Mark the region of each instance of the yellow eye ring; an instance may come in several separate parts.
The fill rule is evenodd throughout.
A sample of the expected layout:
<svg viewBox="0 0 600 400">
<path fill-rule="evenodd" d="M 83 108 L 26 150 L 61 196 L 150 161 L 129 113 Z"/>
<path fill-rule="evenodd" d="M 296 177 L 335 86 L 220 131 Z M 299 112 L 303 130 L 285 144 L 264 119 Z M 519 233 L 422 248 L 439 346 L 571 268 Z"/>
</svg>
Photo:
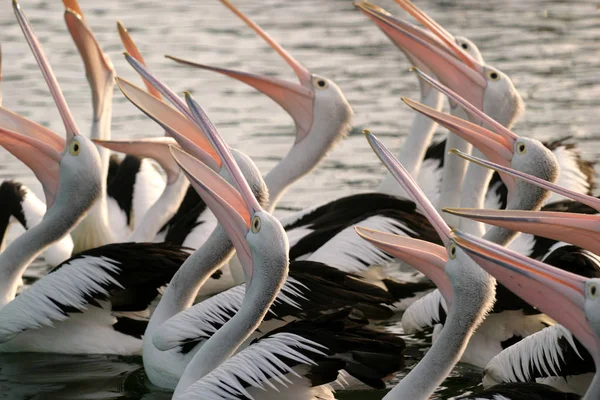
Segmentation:
<svg viewBox="0 0 600 400">
<path fill-rule="evenodd" d="M 256 234 L 257 233 L 260 231 L 261 227 L 261 221 L 260 217 L 256 216 L 252 218 L 251 225 L 251 231 Z"/>
<path fill-rule="evenodd" d="M 80 153 L 81 147 L 80 143 L 76 140 L 74 140 L 70 143 L 69 148 L 69 152 L 72 156 L 76 156 Z"/>
<path fill-rule="evenodd" d="M 518 142 L 516 145 L 516 149 L 518 154 L 524 154 L 527 152 L 527 148 L 526 144 L 522 142 Z"/>
<path fill-rule="evenodd" d="M 596 284 L 594 283 L 590 283 L 587 287 L 588 298 L 591 299 L 595 299 L 597 296 L 598 298 L 598 289 Z"/>
<path fill-rule="evenodd" d="M 488 78 L 494 81 L 497 81 L 501 79 L 501 78 L 500 74 L 496 71 L 492 70 L 488 70 L 487 73 Z"/>
<path fill-rule="evenodd" d="M 448 250 L 449 258 L 451 259 L 455 259 L 456 257 L 456 249 L 457 251 L 456 244 L 453 242 L 452 241 L 449 245 Z"/>
<path fill-rule="evenodd" d="M 313 79 L 313 83 L 316 88 L 320 89 L 324 89 L 328 88 L 329 85 L 326 79 L 318 77 L 316 77 Z"/>
</svg>

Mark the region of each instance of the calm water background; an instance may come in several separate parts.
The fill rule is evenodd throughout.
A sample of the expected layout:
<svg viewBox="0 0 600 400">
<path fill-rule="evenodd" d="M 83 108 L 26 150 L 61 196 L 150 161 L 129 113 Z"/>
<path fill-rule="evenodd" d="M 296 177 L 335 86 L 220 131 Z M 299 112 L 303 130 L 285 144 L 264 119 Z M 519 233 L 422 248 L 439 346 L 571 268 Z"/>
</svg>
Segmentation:
<svg viewBox="0 0 600 400">
<path fill-rule="evenodd" d="M 293 141 L 293 120 L 269 99 L 242 84 L 219 75 L 176 65 L 162 57 L 168 53 L 209 64 L 294 79 L 293 73 L 285 63 L 245 25 L 216 0 L 192 1 L 82 1 L 82 8 L 103 49 L 110 55 L 120 75 L 140 84 L 137 77 L 125 62 L 114 22 L 121 20 L 129 29 L 152 70 L 177 91 L 191 90 L 229 143 L 250 155 L 265 173 L 287 151 Z M 384 170 L 359 132 L 368 127 L 393 148 L 398 148 L 414 115 L 400 100 L 402 95 L 418 99 L 417 79 L 408 72 L 410 65 L 374 24 L 352 6 L 351 0 L 256 1 L 239 0 L 234 2 L 312 71 L 335 80 L 345 93 L 356 113 L 352 132 L 314 172 L 295 185 L 282 200 L 281 209 L 295 209 L 356 192 L 376 189 Z M 600 152 L 600 136 L 596 133 L 600 120 L 600 14 L 594 1 L 446 1 L 424 0 L 416 3 L 451 32 L 471 38 L 480 48 L 487 62 L 509 74 L 524 98 L 528 109 L 515 131 L 540 139 L 573 135 L 586 159 L 595 160 Z M 124 398 L 167 399 L 170 394 L 153 389 L 144 378 L 139 358 L 6 355 L 0 357 L 0 398 L 44 398 L 95 399 Z M 58 114 L 7 0 L 0 8 L 0 41 L 3 53 L 3 91 L 4 106 L 47 126 L 60 134 L 64 131 Z M 91 115 L 90 93 L 78 53 L 65 28 L 61 1 L 21 1 L 41 41 L 82 131 L 88 133 Z M 146 118 L 119 93 L 115 92 L 112 129 L 114 139 L 162 134 L 160 129 Z M 479 384 L 480 372 L 467 366 L 459 366 L 439 393 L 443 398 Z M 33 175 L 5 151 L 0 151 L 0 179 L 17 178 L 42 195 Z M 409 355 L 419 357 L 427 338 L 410 338 Z M 381 0 L 376 3 L 403 18 L 409 17 L 390 0 Z M 342 396 L 346 398 L 381 398 L 382 394 L 374 392 Z"/>
</svg>

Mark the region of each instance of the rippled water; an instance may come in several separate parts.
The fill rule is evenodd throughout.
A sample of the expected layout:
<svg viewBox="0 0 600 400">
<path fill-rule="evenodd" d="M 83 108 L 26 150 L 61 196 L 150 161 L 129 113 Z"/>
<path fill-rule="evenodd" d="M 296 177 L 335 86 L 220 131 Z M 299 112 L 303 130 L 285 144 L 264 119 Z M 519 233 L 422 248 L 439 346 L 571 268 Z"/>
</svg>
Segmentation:
<svg viewBox="0 0 600 400">
<path fill-rule="evenodd" d="M 162 57 L 166 53 L 216 65 L 293 78 L 288 66 L 248 28 L 216 0 L 192 1 L 127 1 L 107 0 L 100 2 L 80 0 L 86 16 L 105 51 L 111 56 L 119 74 L 137 83 L 137 77 L 124 62 L 115 23 L 119 18 L 129 29 L 152 69 L 177 91 L 191 90 L 231 145 L 248 153 L 265 172 L 286 152 L 293 140 L 293 121 L 270 100 L 250 88 L 222 76 L 176 65 Z M 287 209 L 312 205 L 318 192 L 318 201 L 376 188 L 384 171 L 359 132 L 367 126 L 392 147 L 399 146 L 414 114 L 399 100 L 402 95 L 418 98 L 416 79 L 407 71 L 410 65 L 374 24 L 354 8 L 350 0 L 257 1 L 237 0 L 236 4 L 278 40 L 312 71 L 335 80 L 346 94 L 356 114 L 351 136 L 336 147 L 318 169 L 295 185 L 280 204 Z M 600 120 L 600 59 L 598 55 L 600 32 L 600 14 L 594 1 L 563 2 L 558 1 L 509 0 L 500 2 L 422 0 L 416 3 L 451 32 L 469 37 L 477 43 L 487 61 L 510 75 L 526 102 L 527 110 L 516 131 L 540 139 L 572 135 L 579 143 L 585 158 L 595 160 L 600 150 L 596 128 Z M 0 398 L 95 398 L 169 398 L 167 393 L 153 390 L 144 379 L 139 358 L 42 356 L 0 355 Z M 0 41 L 3 52 L 3 94 L 5 106 L 62 133 L 63 128 L 45 84 L 16 22 L 8 1 L 0 7 Z M 90 93 L 78 53 L 64 26 L 61 1 L 21 1 L 45 48 L 82 132 L 88 131 L 91 115 Z M 162 134 L 160 130 L 116 91 L 114 101 L 113 138 Z M 3 150 L 0 154 L 0 178 L 17 178 L 42 193 L 32 174 Z M 479 372 L 466 366 L 458 368 L 442 389 L 443 397 L 479 384 Z M 399 16 L 405 15 L 391 0 L 381 0 L 376 2 Z M 423 351 L 422 339 L 411 340 L 410 354 Z M 356 398 L 381 398 L 381 393 L 362 394 Z"/>
</svg>

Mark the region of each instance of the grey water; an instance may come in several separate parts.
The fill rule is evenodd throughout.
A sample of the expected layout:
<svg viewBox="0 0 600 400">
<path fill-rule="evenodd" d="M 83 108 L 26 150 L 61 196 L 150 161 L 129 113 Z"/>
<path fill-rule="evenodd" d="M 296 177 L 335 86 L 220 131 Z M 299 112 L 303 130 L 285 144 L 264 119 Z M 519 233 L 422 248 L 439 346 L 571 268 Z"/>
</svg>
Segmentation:
<svg viewBox="0 0 600 400">
<path fill-rule="evenodd" d="M 216 74 L 180 66 L 164 58 L 165 53 L 213 65 L 294 79 L 293 71 L 251 30 L 216 0 L 191 1 L 107 0 L 102 1 L 80 0 L 86 18 L 106 53 L 110 55 L 119 75 L 139 84 L 138 78 L 124 60 L 115 22 L 120 19 L 132 34 L 151 69 L 177 91 L 191 90 L 229 144 L 249 154 L 263 171 L 270 169 L 292 144 L 294 127 L 291 118 L 273 102 L 245 85 Z M 417 79 L 408 71 L 410 64 L 369 19 L 353 7 L 351 0 L 235 0 L 235 4 L 275 38 L 312 72 L 334 79 L 347 96 L 355 112 L 354 127 L 347 139 L 337 145 L 317 169 L 297 183 L 284 197 L 279 212 L 297 209 L 349 194 L 376 189 L 384 171 L 360 132 L 368 127 L 393 149 L 399 148 L 414 115 L 401 101 L 402 95 L 418 99 Z M 515 131 L 543 140 L 571 135 L 586 159 L 595 160 L 600 152 L 598 126 L 600 122 L 600 13 L 594 1 L 545 1 L 529 0 L 481 1 L 419 0 L 415 2 L 450 32 L 470 37 L 479 47 L 488 63 L 508 73 L 526 102 L 526 111 Z M 170 394 L 153 387 L 145 378 L 139 357 L 38 355 L 0 355 L 0 399 L 169 399 Z M 42 77 L 17 24 L 8 0 L 0 6 L 0 43 L 2 47 L 2 90 L 4 106 L 62 134 L 63 126 Z M 80 57 L 66 29 L 61 1 L 20 1 L 42 43 L 82 132 L 88 132 L 91 118 L 91 98 Z M 113 111 L 113 138 L 161 136 L 160 128 L 147 119 L 116 90 Z M 477 389 L 482 371 L 460 364 L 436 394 L 440 399 Z M 33 188 L 38 195 L 43 194 L 33 175 L 3 149 L 0 153 L 0 179 L 16 179 Z M 407 337 L 409 363 L 417 361 L 428 345 L 428 336 Z M 341 399 L 379 399 L 383 392 L 338 393 Z M 411 19 L 392 0 L 379 0 L 375 2 L 401 18 Z M 40 274 L 40 265 L 27 272 L 32 279 Z M 398 330 L 393 322 L 389 328 Z"/>
</svg>

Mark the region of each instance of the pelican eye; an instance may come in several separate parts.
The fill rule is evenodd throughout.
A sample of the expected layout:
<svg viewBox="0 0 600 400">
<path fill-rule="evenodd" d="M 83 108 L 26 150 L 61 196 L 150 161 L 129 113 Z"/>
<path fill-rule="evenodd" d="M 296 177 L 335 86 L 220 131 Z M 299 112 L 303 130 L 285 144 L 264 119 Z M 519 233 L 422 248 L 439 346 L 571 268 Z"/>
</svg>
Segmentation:
<svg viewBox="0 0 600 400">
<path fill-rule="evenodd" d="M 69 153 L 74 156 L 76 156 L 80 153 L 81 147 L 81 146 L 77 140 L 73 140 L 69 146 Z"/>
<path fill-rule="evenodd" d="M 464 50 L 468 50 L 469 48 L 468 44 L 465 42 L 464 41 L 461 45 L 461 46 Z"/>
<path fill-rule="evenodd" d="M 256 216 L 252 218 L 251 225 L 251 229 L 253 233 L 257 233 L 260 231 L 261 227 L 261 221 L 260 217 Z"/>
<path fill-rule="evenodd" d="M 516 150 L 517 148 L 517 153 L 523 155 L 521 154 L 525 154 L 527 152 L 527 148 L 525 144 L 526 143 L 519 142 L 521 143 L 517 143 Z"/>
<path fill-rule="evenodd" d="M 500 74 L 497 72 L 492 70 L 488 70 L 487 73 L 488 78 L 495 81 L 500 80 Z"/>
<path fill-rule="evenodd" d="M 592 284 L 589 284 L 587 290 L 589 299 L 595 299 L 598 295 L 598 289 L 596 284 L 594 283 L 590 283 Z"/>
<path fill-rule="evenodd" d="M 455 259 L 456 257 L 456 251 L 457 251 L 455 243 L 451 242 L 448 249 L 448 252 L 450 259 Z"/>
<path fill-rule="evenodd" d="M 321 78 L 315 78 L 314 80 L 314 84 L 317 88 L 321 89 L 325 89 L 328 87 L 328 83 L 325 79 Z"/>
</svg>

